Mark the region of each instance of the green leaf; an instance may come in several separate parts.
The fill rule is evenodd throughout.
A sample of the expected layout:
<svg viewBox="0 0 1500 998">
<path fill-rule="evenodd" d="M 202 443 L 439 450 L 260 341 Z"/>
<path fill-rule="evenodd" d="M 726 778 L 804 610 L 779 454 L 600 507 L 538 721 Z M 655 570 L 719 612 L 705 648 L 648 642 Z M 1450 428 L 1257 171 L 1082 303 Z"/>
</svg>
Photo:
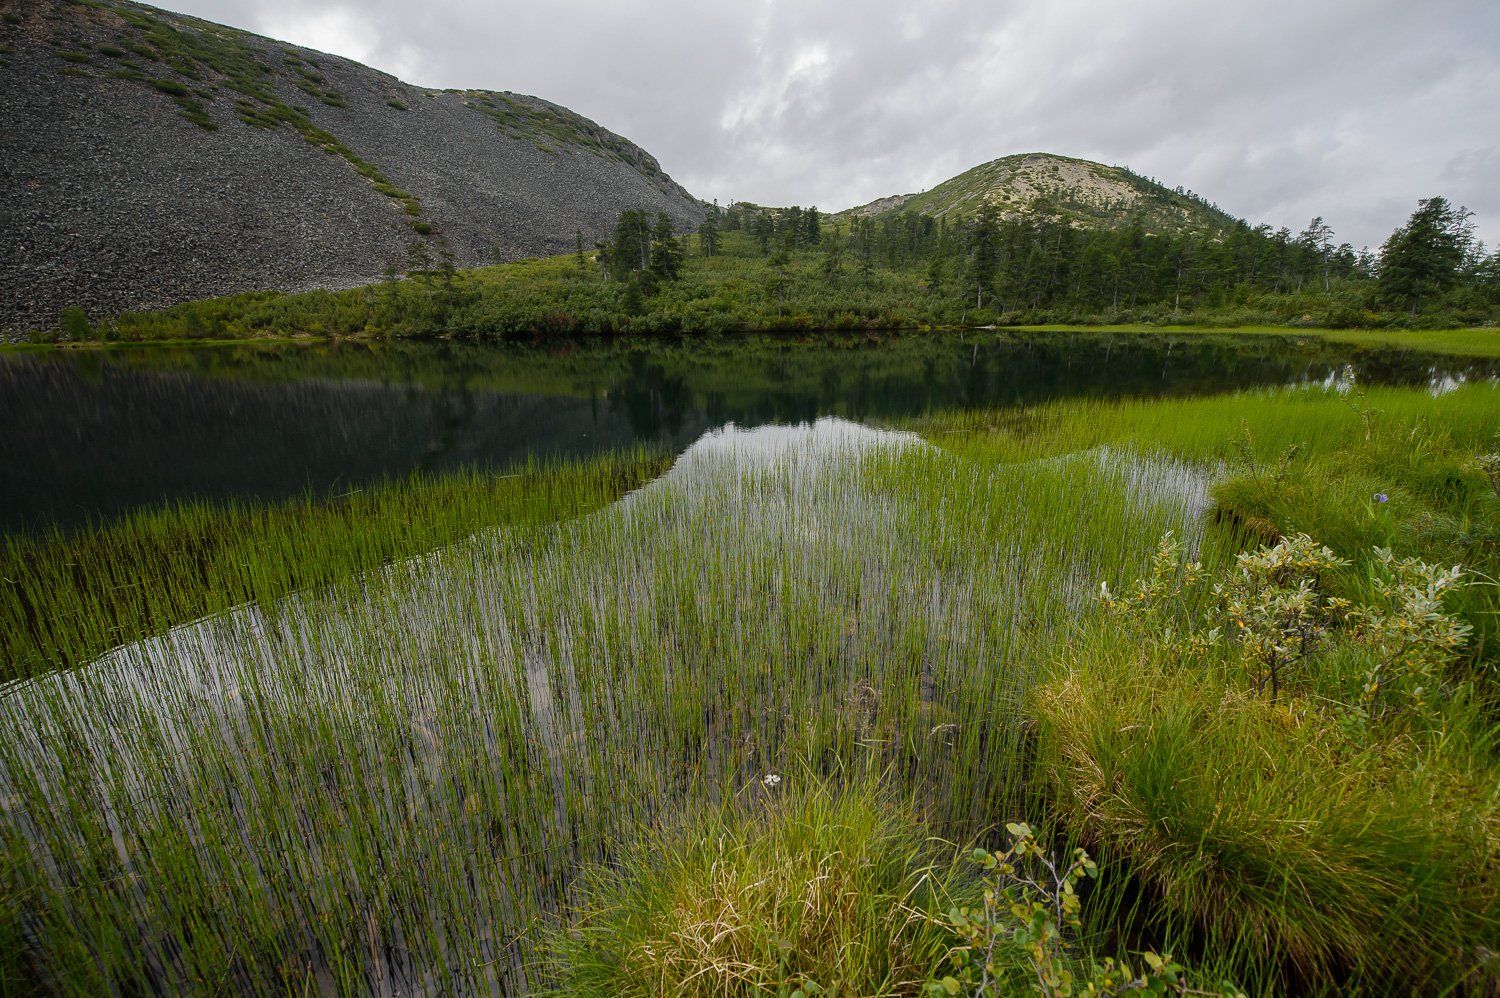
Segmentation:
<svg viewBox="0 0 1500 998">
<path fill-rule="evenodd" d="M 956 995 L 960 993 L 962 987 L 959 981 L 951 976 L 945 976 L 940 983 L 945 992 L 949 995 Z"/>
</svg>

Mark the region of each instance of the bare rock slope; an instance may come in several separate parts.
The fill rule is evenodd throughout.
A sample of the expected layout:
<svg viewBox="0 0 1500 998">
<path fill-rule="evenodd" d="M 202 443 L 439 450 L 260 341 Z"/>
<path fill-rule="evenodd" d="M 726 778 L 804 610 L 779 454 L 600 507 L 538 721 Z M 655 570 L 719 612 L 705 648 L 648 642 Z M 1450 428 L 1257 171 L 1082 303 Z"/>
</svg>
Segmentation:
<svg viewBox="0 0 1500 998">
<path fill-rule="evenodd" d="M 389 266 L 404 270 L 415 242 L 430 256 L 449 245 L 460 266 L 563 251 L 573 247 L 578 230 L 591 242 L 627 207 L 663 211 L 684 227 L 702 219 L 703 207 L 638 146 L 579 115 L 538 98 L 506 93 L 423 90 L 354 62 L 122 0 L 0 0 L 0 217 L 0 333 L 56 325 L 61 308 L 80 305 L 91 318 L 232 292 L 346 287 L 377 279 Z"/>
</svg>

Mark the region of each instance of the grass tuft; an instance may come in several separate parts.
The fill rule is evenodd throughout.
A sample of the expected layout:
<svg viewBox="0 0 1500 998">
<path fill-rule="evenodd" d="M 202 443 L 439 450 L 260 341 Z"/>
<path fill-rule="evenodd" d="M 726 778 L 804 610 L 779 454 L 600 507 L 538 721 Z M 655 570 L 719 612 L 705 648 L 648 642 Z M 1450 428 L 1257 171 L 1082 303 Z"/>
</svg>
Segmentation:
<svg viewBox="0 0 1500 998">
<path fill-rule="evenodd" d="M 752 785 L 739 803 L 648 839 L 617 864 L 587 875 L 578 911 L 555 939 L 556 994 L 613 996 L 704 995 L 811 992 L 810 984 L 831 994 L 882 995 L 916 993 L 948 950 L 950 932 L 941 920 L 954 891 L 954 848 L 928 839 L 910 809 L 890 804 L 869 784 L 844 792 L 796 773 L 777 786 Z"/>
</svg>

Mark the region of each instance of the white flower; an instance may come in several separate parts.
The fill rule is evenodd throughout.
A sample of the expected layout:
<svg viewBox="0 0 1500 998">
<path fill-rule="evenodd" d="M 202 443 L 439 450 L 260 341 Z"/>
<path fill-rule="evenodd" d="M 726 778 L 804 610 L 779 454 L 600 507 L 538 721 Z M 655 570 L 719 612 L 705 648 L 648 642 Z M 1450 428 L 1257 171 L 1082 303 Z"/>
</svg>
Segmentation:
<svg viewBox="0 0 1500 998">
<path fill-rule="evenodd" d="M 768 788 L 775 788 L 781 783 L 782 779 L 780 775 L 773 773 L 767 773 L 763 779 L 763 784 Z"/>
</svg>

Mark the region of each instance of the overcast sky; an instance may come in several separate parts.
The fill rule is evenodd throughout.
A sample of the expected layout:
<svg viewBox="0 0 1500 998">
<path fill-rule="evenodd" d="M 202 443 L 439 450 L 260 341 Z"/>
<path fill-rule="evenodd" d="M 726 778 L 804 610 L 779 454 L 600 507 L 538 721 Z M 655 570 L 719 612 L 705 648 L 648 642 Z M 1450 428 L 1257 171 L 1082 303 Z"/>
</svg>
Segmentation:
<svg viewBox="0 0 1500 998">
<path fill-rule="evenodd" d="M 641 144 L 697 197 L 841 209 L 885 195 L 921 190 L 981 162 L 1015 152 L 1048 151 L 1125 165 L 1172 186 L 1185 186 L 1241 217 L 1299 230 L 1315 214 L 1324 215 L 1342 240 L 1375 246 L 1425 197 L 1440 193 L 1475 210 L 1481 237 L 1500 241 L 1500 0 L 841 0 L 157 0 L 168 7 L 365 62 L 418 85 L 512 90 L 560 102 Z"/>
</svg>

